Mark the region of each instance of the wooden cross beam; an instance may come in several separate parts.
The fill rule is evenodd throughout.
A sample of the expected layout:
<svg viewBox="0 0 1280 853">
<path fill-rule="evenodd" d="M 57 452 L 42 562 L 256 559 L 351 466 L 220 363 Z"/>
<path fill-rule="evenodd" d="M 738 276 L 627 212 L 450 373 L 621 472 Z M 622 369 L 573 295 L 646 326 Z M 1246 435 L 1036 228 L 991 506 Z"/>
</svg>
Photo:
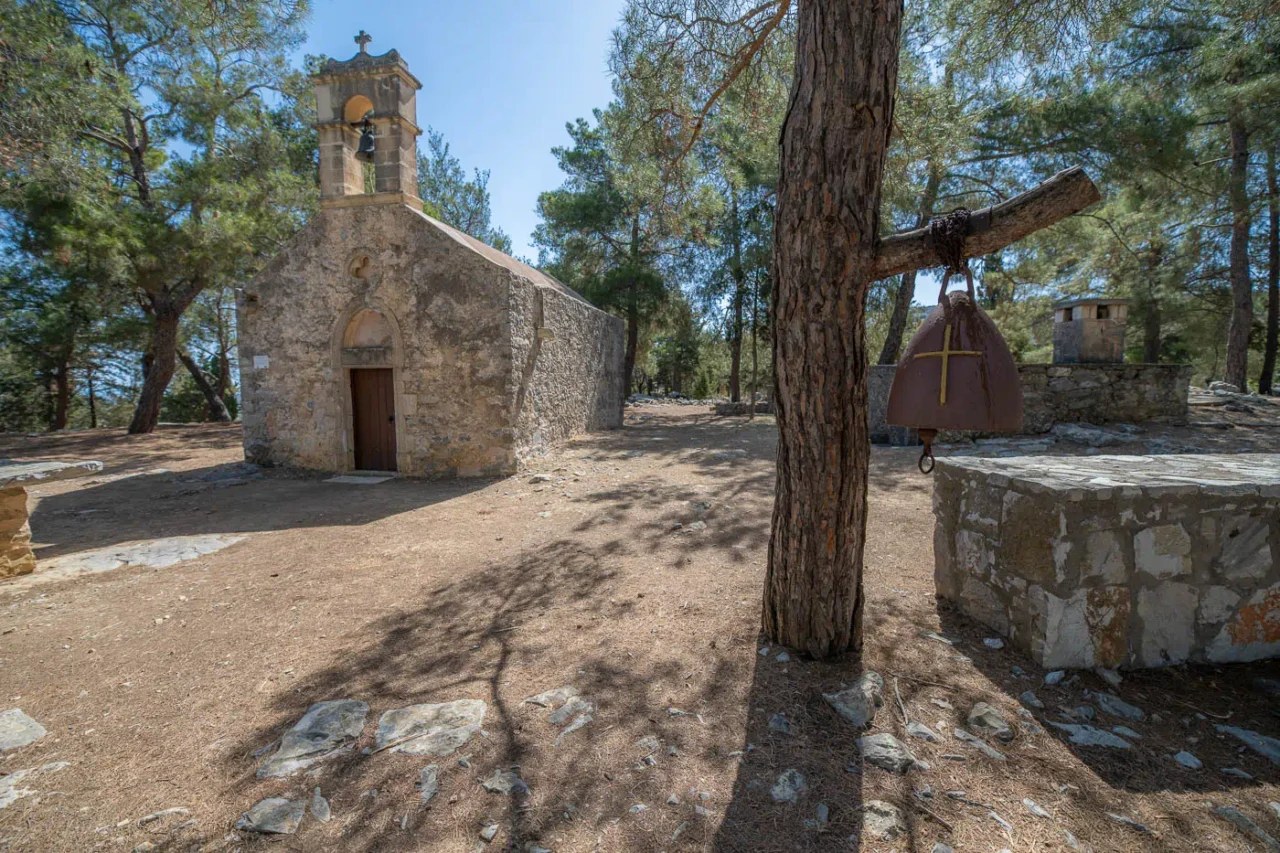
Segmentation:
<svg viewBox="0 0 1280 853">
<path fill-rule="evenodd" d="M 998 204 L 974 212 L 970 217 L 965 246 L 967 254 L 972 257 L 989 254 L 1080 211 L 1102 199 L 1099 191 L 1081 167 L 1073 167 L 1057 174 L 1034 188 Z M 913 270 L 944 265 L 927 239 L 928 226 L 886 237 L 879 242 L 873 276 L 876 280 Z"/>
</svg>

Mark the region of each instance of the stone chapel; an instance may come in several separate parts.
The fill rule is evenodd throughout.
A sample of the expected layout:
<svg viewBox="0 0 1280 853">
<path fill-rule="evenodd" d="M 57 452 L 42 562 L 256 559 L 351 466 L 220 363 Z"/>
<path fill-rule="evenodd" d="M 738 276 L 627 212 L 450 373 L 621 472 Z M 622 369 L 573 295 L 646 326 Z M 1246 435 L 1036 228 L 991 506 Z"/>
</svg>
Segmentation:
<svg viewBox="0 0 1280 853">
<path fill-rule="evenodd" d="M 453 477 L 506 475 L 573 434 L 622 425 L 624 330 L 621 320 L 597 309 L 557 280 L 424 214 L 417 190 L 416 93 L 422 87 L 395 50 L 376 56 L 367 52 L 368 35 L 359 34 L 360 51 L 348 61 L 328 60 L 314 79 L 317 104 L 321 210 L 241 292 L 237 303 L 245 457 L 252 462 L 329 471 L 394 471 L 413 476 Z"/>
</svg>

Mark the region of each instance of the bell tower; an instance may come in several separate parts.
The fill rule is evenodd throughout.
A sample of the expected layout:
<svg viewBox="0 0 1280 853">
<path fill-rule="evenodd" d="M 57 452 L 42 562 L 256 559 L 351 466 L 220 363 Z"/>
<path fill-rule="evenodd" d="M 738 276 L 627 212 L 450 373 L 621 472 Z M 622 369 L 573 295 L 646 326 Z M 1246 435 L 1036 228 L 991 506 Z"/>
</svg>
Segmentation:
<svg viewBox="0 0 1280 853">
<path fill-rule="evenodd" d="M 416 137 L 422 132 L 416 123 L 416 92 L 422 87 L 395 49 L 376 56 L 366 50 L 371 37 L 362 30 L 355 38 L 360 51 L 348 61 L 327 60 L 313 79 L 317 105 L 317 128 L 319 140 L 321 199 L 322 208 L 375 204 L 402 203 L 421 209 L 417 191 L 417 162 Z"/>
</svg>

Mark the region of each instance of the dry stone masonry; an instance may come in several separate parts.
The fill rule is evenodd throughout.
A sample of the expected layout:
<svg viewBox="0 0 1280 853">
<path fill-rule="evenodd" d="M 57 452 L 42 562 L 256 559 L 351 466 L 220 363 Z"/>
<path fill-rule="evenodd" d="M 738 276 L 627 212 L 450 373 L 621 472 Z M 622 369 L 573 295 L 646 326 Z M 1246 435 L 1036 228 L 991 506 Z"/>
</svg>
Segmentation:
<svg viewBox="0 0 1280 853">
<path fill-rule="evenodd" d="M 956 603 L 963 612 L 1009 638 L 1047 668 L 1156 667 L 1191 661 L 1232 662 L 1280 656 L 1280 454 L 1245 454 L 1233 456 L 1099 456 L 1084 458 L 1024 457 L 997 459 L 940 460 L 935 471 L 935 574 L 938 594 Z"/>
<path fill-rule="evenodd" d="M 30 544 L 31 538 L 28 516 L 26 487 L 40 482 L 77 477 L 102 470 L 102 463 L 94 461 L 71 463 L 61 462 L 9 463 L 0 465 L 0 580 L 30 573 L 35 570 L 36 560 Z"/>
<path fill-rule="evenodd" d="M 1165 364 L 1034 364 L 1018 365 L 1024 400 L 1024 434 L 1048 433 L 1056 424 L 1080 423 L 1101 424 L 1138 424 L 1151 421 L 1176 421 L 1186 417 L 1188 410 L 1188 391 L 1192 369 L 1190 365 Z M 869 429 L 872 441 L 881 443 L 915 444 L 914 432 L 887 425 L 887 401 L 896 365 L 874 365 L 868 371 L 868 405 Z"/>
</svg>

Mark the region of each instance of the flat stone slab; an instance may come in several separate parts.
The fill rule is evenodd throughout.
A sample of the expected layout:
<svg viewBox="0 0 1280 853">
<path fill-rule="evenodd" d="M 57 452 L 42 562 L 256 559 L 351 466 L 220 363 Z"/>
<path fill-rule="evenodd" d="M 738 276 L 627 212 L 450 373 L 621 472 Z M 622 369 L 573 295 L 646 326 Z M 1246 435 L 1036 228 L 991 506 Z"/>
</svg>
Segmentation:
<svg viewBox="0 0 1280 853">
<path fill-rule="evenodd" d="M 260 801 L 250 808 L 236 823 L 235 829 L 263 834 L 295 834 L 305 813 L 307 803 L 303 800 L 292 801 L 278 797 L 272 797 Z"/>
<path fill-rule="evenodd" d="M 36 573 L 26 578 L 27 582 L 53 581 L 83 574 L 104 572 L 127 566 L 138 567 L 165 568 L 218 551 L 244 540 L 246 536 L 217 534 L 172 537 L 71 554 L 40 562 Z"/>
<path fill-rule="evenodd" d="M 480 700 L 465 699 L 441 704 L 419 704 L 385 712 L 380 718 L 375 743 L 375 750 L 388 750 L 414 755 L 449 756 L 478 733 L 487 709 L 486 703 Z"/>
<path fill-rule="evenodd" d="M 257 772 L 258 779 L 287 775 L 348 750 L 363 731 L 369 708 L 366 702 L 352 700 L 331 700 L 313 704 L 298 722 L 282 736 L 278 750 L 260 766 Z"/>
<path fill-rule="evenodd" d="M 79 477 L 102 471 L 104 465 L 99 461 L 55 462 L 42 462 L 18 463 L 9 462 L 0 464 L 0 488 L 33 485 L 38 483 Z"/>
<path fill-rule="evenodd" d="M 965 614 L 1002 634 L 1046 668 L 1146 668 L 1193 662 L 1240 662 L 1280 656 L 1280 454 L 1243 454 L 1227 456 L 1197 455 L 1057 457 L 939 460 L 934 474 L 935 578 L 940 596 L 953 600 Z M 1103 699 L 1102 709 L 1122 718 L 1129 709 Z"/>
<path fill-rule="evenodd" d="M 39 793 L 36 789 L 21 786 L 31 783 L 42 774 L 55 772 L 69 766 L 69 762 L 53 762 L 37 768 L 19 769 L 0 777 L 0 809 L 4 809 L 19 799 Z"/>
<path fill-rule="evenodd" d="M 39 723 L 27 715 L 20 709 L 12 709 L 0 712 L 0 751 L 16 749 L 34 742 L 47 734 L 46 729 Z"/>
</svg>

